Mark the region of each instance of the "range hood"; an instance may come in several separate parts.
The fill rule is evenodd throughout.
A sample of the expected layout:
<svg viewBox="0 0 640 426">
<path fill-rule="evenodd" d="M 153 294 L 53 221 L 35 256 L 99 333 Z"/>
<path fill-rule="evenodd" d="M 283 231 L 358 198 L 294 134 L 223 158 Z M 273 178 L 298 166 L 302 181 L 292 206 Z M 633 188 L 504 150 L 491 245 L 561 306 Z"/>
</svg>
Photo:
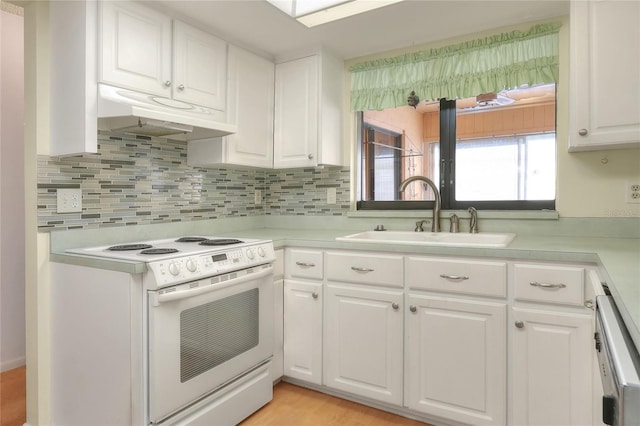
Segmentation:
<svg viewBox="0 0 640 426">
<path fill-rule="evenodd" d="M 223 113 L 216 110 L 160 96 L 145 94 L 104 84 L 98 84 L 98 130 L 116 131 L 140 135 L 166 137 L 187 141 L 214 138 L 229 135 L 237 132 L 237 125 L 221 122 L 220 117 Z"/>
</svg>

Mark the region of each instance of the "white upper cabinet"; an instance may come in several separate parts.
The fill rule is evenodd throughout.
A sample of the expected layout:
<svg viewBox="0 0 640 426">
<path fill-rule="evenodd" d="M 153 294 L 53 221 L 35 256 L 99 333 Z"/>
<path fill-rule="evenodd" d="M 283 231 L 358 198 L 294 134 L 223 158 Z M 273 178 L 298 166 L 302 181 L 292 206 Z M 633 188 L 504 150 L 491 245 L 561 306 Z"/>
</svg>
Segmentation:
<svg viewBox="0 0 640 426">
<path fill-rule="evenodd" d="M 274 98 L 274 64 L 270 61 L 229 44 L 228 53 L 228 75 L 227 122 L 238 125 L 237 133 L 221 138 L 188 142 L 188 164 L 202 166 L 229 164 L 252 167 L 273 168 L 273 120 Z"/>
<path fill-rule="evenodd" d="M 226 105 L 227 81 L 227 43 L 209 34 L 189 26 L 179 21 L 173 21 L 173 97 L 184 102 L 207 106 L 219 110 L 225 110 Z"/>
<path fill-rule="evenodd" d="M 117 86 L 183 101 L 223 111 L 226 105 L 226 67 L 227 43 L 209 34 L 180 22 L 138 3 L 123 1 L 102 2 L 100 46 L 101 50 L 100 81 Z"/>
<path fill-rule="evenodd" d="M 636 147 L 640 146 L 640 1 L 600 1 L 571 1 L 570 42 L 570 99 L 569 150 L 574 151 Z"/>
<path fill-rule="evenodd" d="M 324 165 L 342 165 L 342 111 L 343 63 L 323 52 L 322 53 L 276 64 L 275 79 L 275 117 L 274 140 L 274 168 L 291 168 Z"/>
<path fill-rule="evenodd" d="M 100 80 L 106 83 L 167 97 L 171 97 L 172 26 L 171 19 L 167 16 L 139 4 L 125 1 L 101 1 L 101 53 Z"/>
<path fill-rule="evenodd" d="M 97 3 L 92 1 L 82 2 L 55 1 L 49 4 L 50 72 L 51 83 L 50 88 L 50 155 L 55 156 L 74 155 L 97 152 L 97 65 L 96 52 Z"/>
</svg>

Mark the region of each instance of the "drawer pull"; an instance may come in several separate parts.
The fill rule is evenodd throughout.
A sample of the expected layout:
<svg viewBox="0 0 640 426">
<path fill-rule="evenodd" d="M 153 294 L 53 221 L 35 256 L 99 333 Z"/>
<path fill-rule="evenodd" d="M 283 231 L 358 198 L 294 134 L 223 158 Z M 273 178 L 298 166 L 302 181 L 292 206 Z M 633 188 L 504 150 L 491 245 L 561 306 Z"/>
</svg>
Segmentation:
<svg viewBox="0 0 640 426">
<path fill-rule="evenodd" d="M 398 310 L 399 308 L 399 304 L 395 302 L 393 302 L 392 305 L 391 305 L 394 310 Z"/>
<path fill-rule="evenodd" d="M 535 282 L 536 281 L 528 283 L 532 286 L 548 289 L 557 289 L 566 288 L 566 285 L 562 283 L 555 284 L 549 283 L 545 283 Z"/>
<path fill-rule="evenodd" d="M 317 266 L 313 263 L 299 262 L 296 262 L 296 265 L 307 268 L 313 267 Z"/>
<path fill-rule="evenodd" d="M 450 275 L 445 274 L 441 274 L 440 277 L 446 279 L 457 281 L 462 281 L 467 280 L 470 278 L 468 276 Z"/>
<path fill-rule="evenodd" d="M 412 313 L 418 312 L 417 311 L 417 307 L 415 305 L 411 305 L 410 308 L 409 308 Z"/>
<path fill-rule="evenodd" d="M 319 295 L 318 293 L 314 291 L 312 294 L 313 299 L 317 299 Z"/>
<path fill-rule="evenodd" d="M 367 268 L 361 267 L 356 267 L 352 266 L 351 269 L 358 272 L 374 272 L 374 269 Z"/>
</svg>

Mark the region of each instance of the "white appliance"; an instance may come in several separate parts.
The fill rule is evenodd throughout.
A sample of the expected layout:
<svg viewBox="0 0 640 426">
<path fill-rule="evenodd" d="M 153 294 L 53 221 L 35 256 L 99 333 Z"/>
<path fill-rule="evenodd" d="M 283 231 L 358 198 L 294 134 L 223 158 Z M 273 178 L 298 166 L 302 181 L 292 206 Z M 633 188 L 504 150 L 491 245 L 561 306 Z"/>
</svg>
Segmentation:
<svg viewBox="0 0 640 426">
<path fill-rule="evenodd" d="M 596 331 L 594 337 L 595 345 L 604 392 L 602 400 L 602 422 L 607 425 L 620 426 L 632 426 L 640 424 L 640 357 L 619 313 L 612 296 L 608 295 L 596 297 Z"/>
<path fill-rule="evenodd" d="M 132 274 L 128 284 L 110 280 L 102 287 L 123 288 L 119 303 L 103 308 L 109 299 L 90 295 L 104 292 L 100 285 L 106 270 L 61 264 L 54 273 L 53 298 L 60 312 L 53 312 L 52 334 L 62 339 L 53 349 L 54 424 L 73 423 L 96 424 L 96 417 L 107 423 L 168 425 L 181 424 L 217 425 L 236 424 L 272 399 L 272 384 L 268 369 L 273 352 L 273 265 L 275 257 L 272 241 L 196 236 L 117 245 L 72 249 L 67 253 L 104 261 L 143 265 L 144 272 Z M 101 349 L 80 358 L 71 347 L 100 345 L 109 347 L 109 356 L 117 358 L 128 338 L 131 342 L 131 361 L 121 356 L 120 366 L 105 374 L 106 380 L 86 379 L 100 373 L 88 372 L 87 367 L 91 362 L 106 370 L 113 360 L 98 361 L 104 356 Z M 93 324 L 104 329 L 102 333 L 115 333 L 120 316 L 113 310 L 121 310 L 121 315 L 131 314 L 131 330 L 127 336 L 115 336 L 108 345 L 99 332 L 82 334 Z M 126 404 L 116 390 L 130 387 L 130 402 Z M 75 336 L 80 340 L 70 347 L 68 341 Z M 84 302 L 86 306 L 74 313 L 75 306 Z M 114 323 L 113 327 L 100 324 L 106 320 Z M 75 378 L 82 378 L 82 386 L 78 387 Z M 73 296 L 73 303 L 64 303 Z"/>
<path fill-rule="evenodd" d="M 213 109 L 155 95 L 151 95 L 100 83 L 98 87 L 98 129 L 151 136 L 170 136 L 174 139 L 187 141 L 214 138 L 229 135 L 237 132 L 237 125 L 219 121 L 218 117 L 220 112 Z"/>
</svg>

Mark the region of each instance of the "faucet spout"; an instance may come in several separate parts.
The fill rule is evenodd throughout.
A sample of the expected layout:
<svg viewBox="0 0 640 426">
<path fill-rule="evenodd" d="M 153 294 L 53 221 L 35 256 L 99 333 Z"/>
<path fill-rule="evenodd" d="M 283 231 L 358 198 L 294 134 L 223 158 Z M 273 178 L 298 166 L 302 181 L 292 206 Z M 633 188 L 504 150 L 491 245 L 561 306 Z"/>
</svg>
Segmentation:
<svg viewBox="0 0 640 426">
<path fill-rule="evenodd" d="M 432 214 L 432 232 L 440 232 L 440 224 L 439 219 L 441 208 L 441 199 L 439 191 L 437 187 L 432 180 L 426 177 L 422 176 L 413 176 L 406 179 L 400 184 L 399 191 L 404 192 L 407 186 L 411 183 L 415 181 L 420 181 L 428 185 L 433 191 L 435 200 L 433 209 Z"/>
</svg>

